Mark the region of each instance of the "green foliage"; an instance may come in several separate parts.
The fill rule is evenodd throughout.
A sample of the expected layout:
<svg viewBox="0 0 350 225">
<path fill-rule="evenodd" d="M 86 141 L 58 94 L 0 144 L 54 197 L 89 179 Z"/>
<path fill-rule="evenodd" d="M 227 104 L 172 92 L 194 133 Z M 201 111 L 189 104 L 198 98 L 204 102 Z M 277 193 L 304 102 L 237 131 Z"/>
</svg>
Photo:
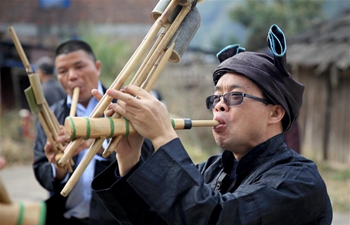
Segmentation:
<svg viewBox="0 0 350 225">
<path fill-rule="evenodd" d="M 230 18 L 248 28 L 249 32 L 248 39 L 246 45 L 248 50 L 257 50 L 266 47 L 266 42 L 267 32 L 271 25 L 274 24 L 278 25 L 284 32 L 288 36 L 292 35 L 307 29 L 316 22 L 320 20 L 324 17 L 322 10 L 324 0 L 312 1 L 314 0 L 268 0 L 264 1 L 258 0 L 246 0 L 230 11 Z"/>
<path fill-rule="evenodd" d="M 110 35 L 101 35 L 93 28 L 97 27 L 91 23 L 80 23 L 78 27 L 79 33 L 82 39 L 90 44 L 95 54 L 97 59 L 101 61 L 102 65 L 101 78 L 102 81 L 105 86 L 109 86 L 115 79 L 130 57 L 130 46 L 125 42 L 114 37 Z"/>
</svg>

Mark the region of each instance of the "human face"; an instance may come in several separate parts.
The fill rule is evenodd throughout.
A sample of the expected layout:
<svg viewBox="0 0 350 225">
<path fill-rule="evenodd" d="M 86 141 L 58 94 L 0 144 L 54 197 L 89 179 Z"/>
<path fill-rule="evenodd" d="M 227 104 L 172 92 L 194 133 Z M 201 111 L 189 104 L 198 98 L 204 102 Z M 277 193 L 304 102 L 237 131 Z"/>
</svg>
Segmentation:
<svg viewBox="0 0 350 225">
<path fill-rule="evenodd" d="M 58 55 L 55 60 L 55 67 L 57 72 L 57 76 L 58 80 L 68 95 L 72 96 L 75 87 L 80 87 L 79 98 L 78 102 L 86 107 L 92 97 L 91 90 L 98 88 L 98 82 L 100 74 L 101 63 L 98 61 L 94 62 L 93 58 L 83 50 L 79 50 L 64 54 Z"/>
<path fill-rule="evenodd" d="M 213 109 L 213 114 L 214 120 L 217 120 L 220 124 L 212 128 L 214 138 L 217 144 L 224 149 L 231 151 L 235 154 L 236 158 L 239 159 L 249 150 L 259 144 L 267 140 L 266 134 L 268 123 L 268 117 L 270 110 L 270 105 L 268 105 L 250 98 L 244 98 L 243 102 L 239 105 L 227 106 L 222 97 Z M 258 97 L 263 98 L 262 91 L 249 79 L 241 75 L 231 73 L 227 73 L 222 76 L 215 87 L 214 95 L 222 95 L 229 92 L 241 92 Z"/>
</svg>

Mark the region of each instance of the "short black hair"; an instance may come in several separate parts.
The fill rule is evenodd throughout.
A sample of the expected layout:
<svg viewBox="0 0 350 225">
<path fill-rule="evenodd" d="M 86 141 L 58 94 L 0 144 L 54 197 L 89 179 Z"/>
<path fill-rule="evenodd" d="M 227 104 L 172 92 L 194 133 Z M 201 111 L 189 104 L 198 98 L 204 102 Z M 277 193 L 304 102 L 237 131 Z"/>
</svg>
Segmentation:
<svg viewBox="0 0 350 225">
<path fill-rule="evenodd" d="M 67 54 L 76 51 L 81 50 L 85 51 L 88 55 L 91 55 L 93 60 L 96 61 L 96 58 L 94 53 L 92 49 L 89 44 L 81 40 L 68 40 L 68 41 L 61 43 L 56 49 L 55 54 L 55 58 L 60 55 L 63 54 Z"/>
<path fill-rule="evenodd" d="M 43 63 L 39 65 L 38 68 L 39 70 L 40 68 L 42 72 L 46 75 L 53 75 L 54 71 L 54 65 L 50 63 Z"/>
</svg>

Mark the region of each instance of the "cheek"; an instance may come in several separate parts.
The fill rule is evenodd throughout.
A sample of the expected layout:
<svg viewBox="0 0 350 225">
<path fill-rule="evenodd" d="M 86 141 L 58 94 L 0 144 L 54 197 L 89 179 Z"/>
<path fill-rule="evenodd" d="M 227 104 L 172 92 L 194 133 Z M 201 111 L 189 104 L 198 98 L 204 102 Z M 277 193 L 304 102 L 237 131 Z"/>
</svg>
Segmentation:
<svg viewBox="0 0 350 225">
<path fill-rule="evenodd" d="M 68 83 L 67 76 L 58 76 L 57 79 L 58 81 L 64 89 L 67 89 L 68 85 Z"/>
<path fill-rule="evenodd" d="M 250 138 L 257 138 L 265 132 L 267 124 L 267 119 L 266 112 L 264 111 L 255 110 L 247 119 L 246 117 L 245 129 L 246 133 L 252 137 Z"/>
<path fill-rule="evenodd" d="M 231 115 L 230 122 L 230 126 L 232 126 L 232 134 L 231 134 L 243 139 L 245 138 L 249 138 L 249 136 L 254 135 L 260 133 L 265 129 L 266 125 L 266 121 L 264 112 L 261 112 L 255 108 L 251 108 L 253 109 L 249 109 L 241 111 L 240 112 L 242 113 L 232 114 Z"/>
<path fill-rule="evenodd" d="M 95 86 L 98 82 L 98 78 L 99 78 L 96 71 L 94 70 L 90 70 L 87 74 L 86 72 L 86 76 L 82 76 L 83 81 L 86 85 L 90 86 L 94 86 L 95 88 Z"/>
</svg>

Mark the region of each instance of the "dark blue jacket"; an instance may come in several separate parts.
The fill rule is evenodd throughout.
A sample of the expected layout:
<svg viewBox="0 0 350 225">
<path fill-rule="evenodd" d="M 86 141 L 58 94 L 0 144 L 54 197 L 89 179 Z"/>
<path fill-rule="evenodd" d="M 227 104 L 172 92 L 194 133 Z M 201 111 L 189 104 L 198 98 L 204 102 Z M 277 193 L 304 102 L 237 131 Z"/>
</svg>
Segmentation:
<svg viewBox="0 0 350 225">
<path fill-rule="evenodd" d="M 175 224 L 182 225 L 229 224 L 292 225 L 315 224 L 330 225 L 332 220 L 332 208 L 325 184 L 318 171 L 315 163 L 301 156 L 288 148 L 284 142 L 284 135 L 280 134 L 259 145 L 252 149 L 234 166 L 235 160 L 231 152 L 225 151 L 220 155 L 210 157 L 206 163 L 195 166 L 184 149 L 179 139 L 175 139 L 163 146 L 144 163 L 140 162 L 127 176 L 120 178 L 116 175 L 116 165 L 112 165 L 93 180 L 92 186 L 111 213 L 123 224 Z"/>
<path fill-rule="evenodd" d="M 61 220 L 64 214 L 67 210 L 65 207 L 66 199 L 68 199 L 60 194 L 66 183 L 62 183 L 54 178 L 51 164 L 47 159 L 44 152 L 44 148 L 47 138 L 39 121 L 37 121 L 37 131 L 34 146 L 34 158 L 33 167 L 35 176 L 41 186 L 51 193 L 51 197 L 46 202 L 47 207 L 46 224 L 53 225 L 58 224 L 62 224 Z M 92 199 L 90 205 L 90 218 L 87 224 L 96 225 L 105 225 L 118 224 L 114 217 L 110 214 L 96 194 L 92 191 Z M 65 98 L 53 104 L 50 108 L 56 117 L 59 123 L 63 125 L 66 118 L 69 114 L 70 110 L 67 106 L 67 100 Z M 100 173 L 116 160 L 115 154 L 111 154 L 106 161 L 96 161 L 94 176 Z M 154 149 L 149 141 L 145 139 L 144 145 L 145 150 L 142 154 L 142 157 L 146 158 L 153 153 Z M 76 162 L 77 155 L 72 159 Z M 75 164 L 74 170 L 78 164 L 76 163 Z"/>
</svg>

